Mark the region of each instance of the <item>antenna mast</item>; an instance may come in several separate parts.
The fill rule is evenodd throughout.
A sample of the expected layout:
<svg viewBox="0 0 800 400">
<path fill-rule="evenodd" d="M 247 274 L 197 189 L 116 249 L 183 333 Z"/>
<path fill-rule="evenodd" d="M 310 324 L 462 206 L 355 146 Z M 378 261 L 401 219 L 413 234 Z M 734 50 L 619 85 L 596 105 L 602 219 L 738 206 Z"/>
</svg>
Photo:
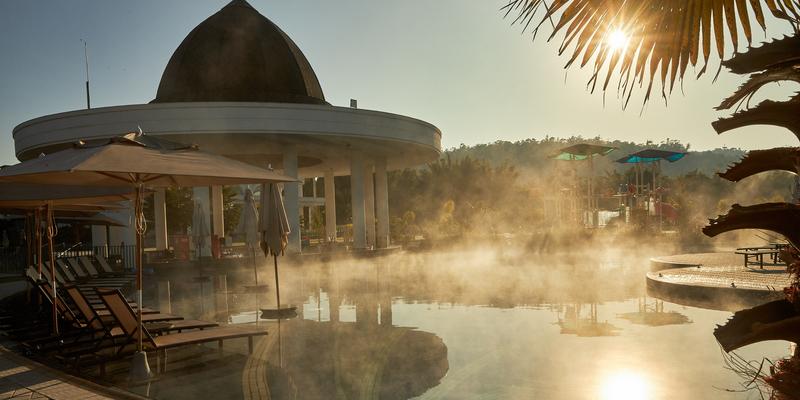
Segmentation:
<svg viewBox="0 0 800 400">
<path fill-rule="evenodd" d="M 91 109 L 90 100 L 90 96 L 89 75 L 89 71 L 88 54 L 87 43 L 84 39 L 80 39 L 84 46 L 85 63 L 86 79 L 85 85 L 86 91 L 86 95 L 87 109 Z"/>
</svg>

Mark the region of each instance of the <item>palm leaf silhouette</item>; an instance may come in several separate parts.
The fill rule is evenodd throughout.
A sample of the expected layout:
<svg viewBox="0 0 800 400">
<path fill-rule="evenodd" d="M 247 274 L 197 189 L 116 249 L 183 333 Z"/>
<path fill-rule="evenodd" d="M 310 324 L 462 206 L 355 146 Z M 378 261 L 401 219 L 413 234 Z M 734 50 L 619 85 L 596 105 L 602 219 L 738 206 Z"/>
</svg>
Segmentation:
<svg viewBox="0 0 800 400">
<path fill-rule="evenodd" d="M 661 80 L 661 93 L 664 98 L 673 91 L 676 81 L 682 80 L 688 67 L 703 64 L 698 77 L 705 72 L 712 54 L 712 41 L 719 59 L 725 56 L 727 35 L 735 50 L 740 45 L 739 28 L 743 32 L 748 45 L 752 44 L 752 31 L 754 22 L 766 30 L 765 11 L 777 18 L 788 21 L 797 29 L 800 18 L 800 0 L 511 0 L 503 8 L 506 16 L 516 15 L 513 22 L 533 31 L 534 37 L 543 26 L 553 28 L 548 41 L 561 34 L 562 38 L 558 53 L 569 57 L 565 67 L 577 64 L 582 68 L 588 66 L 593 70 L 588 85 L 593 92 L 599 84 L 603 91 L 607 90 L 613 76 L 618 76 L 617 89 L 623 100 L 623 106 L 627 106 L 634 88 L 646 86 L 645 103 L 650 99 L 654 81 Z M 624 32 L 629 39 L 626 46 L 619 48 L 609 44 L 609 36 L 618 31 Z"/>
</svg>

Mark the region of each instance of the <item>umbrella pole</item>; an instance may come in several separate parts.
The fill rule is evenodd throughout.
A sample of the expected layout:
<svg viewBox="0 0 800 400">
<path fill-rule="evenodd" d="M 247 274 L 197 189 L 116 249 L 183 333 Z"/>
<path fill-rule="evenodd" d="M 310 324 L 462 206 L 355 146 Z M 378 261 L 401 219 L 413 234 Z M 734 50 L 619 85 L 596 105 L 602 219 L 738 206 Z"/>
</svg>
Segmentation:
<svg viewBox="0 0 800 400">
<path fill-rule="evenodd" d="M 52 214 L 52 207 L 48 203 L 46 214 L 47 212 L 47 224 L 48 249 L 49 253 L 52 295 L 52 333 L 57 336 L 59 333 L 58 325 L 57 302 L 57 291 L 55 277 L 55 258 L 53 242 L 53 238 L 56 233 L 56 229 Z"/>
<path fill-rule="evenodd" d="M 274 265 L 275 279 L 277 304 L 276 309 L 280 309 L 280 297 L 279 280 L 278 271 L 277 254 L 273 255 Z"/>
<path fill-rule="evenodd" d="M 137 310 L 137 351 L 134 355 L 129 374 L 129 380 L 136 382 L 145 381 L 151 377 L 151 373 L 146 354 L 143 350 L 143 341 L 142 306 L 143 271 L 142 258 L 142 238 L 144 234 L 145 227 L 145 223 L 143 215 L 143 189 L 141 183 L 136 183 L 134 206 L 134 224 L 136 233 L 135 254 L 136 276 L 137 300 L 138 307 Z"/>
<path fill-rule="evenodd" d="M 258 286 L 258 279 L 257 266 L 255 256 L 255 248 L 252 246 L 250 246 L 251 250 L 252 260 L 254 271 L 255 285 Z"/>
<path fill-rule="evenodd" d="M 277 322 L 278 326 L 278 342 L 279 362 L 279 367 L 281 368 L 283 367 L 282 358 L 282 351 L 281 330 L 281 320 L 279 317 Z"/>
<path fill-rule="evenodd" d="M 255 291 L 256 305 L 256 314 L 255 312 L 256 325 L 258 326 L 260 318 L 259 312 L 260 310 L 258 287 L 258 279 L 257 266 L 255 256 L 255 250 L 254 246 L 249 246 L 251 250 L 253 269 L 254 267 L 255 286 L 254 293 Z"/>
<path fill-rule="evenodd" d="M 39 275 L 38 278 L 41 279 L 42 275 L 42 252 L 41 223 L 41 214 L 40 209 L 37 208 L 35 212 L 34 223 L 35 227 L 36 243 L 36 248 L 37 270 Z"/>
</svg>

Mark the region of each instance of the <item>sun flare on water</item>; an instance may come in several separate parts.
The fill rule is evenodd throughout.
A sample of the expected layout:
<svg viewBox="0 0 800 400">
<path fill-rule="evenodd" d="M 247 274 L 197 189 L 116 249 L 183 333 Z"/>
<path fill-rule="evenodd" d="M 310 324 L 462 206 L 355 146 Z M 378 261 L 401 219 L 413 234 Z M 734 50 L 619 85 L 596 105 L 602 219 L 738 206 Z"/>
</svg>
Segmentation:
<svg viewBox="0 0 800 400">
<path fill-rule="evenodd" d="M 617 29 L 610 33 L 607 39 L 608 46 L 614 51 L 621 50 L 628 46 L 629 39 L 628 35 L 624 31 Z"/>
<path fill-rule="evenodd" d="M 630 371 L 620 371 L 606 377 L 601 384 L 600 389 L 600 399 L 605 400 L 645 400 L 650 398 L 650 387 L 645 377 L 640 374 Z"/>
</svg>

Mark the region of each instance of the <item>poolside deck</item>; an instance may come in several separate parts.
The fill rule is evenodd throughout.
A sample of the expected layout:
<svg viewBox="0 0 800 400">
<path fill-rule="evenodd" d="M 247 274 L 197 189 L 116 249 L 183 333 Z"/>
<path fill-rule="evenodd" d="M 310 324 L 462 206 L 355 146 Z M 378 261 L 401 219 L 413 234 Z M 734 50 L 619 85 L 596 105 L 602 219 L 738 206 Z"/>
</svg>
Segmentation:
<svg viewBox="0 0 800 400">
<path fill-rule="evenodd" d="M 0 399 L 38 399 L 71 400 L 134 399 L 142 399 L 144 398 L 112 388 L 102 386 L 48 367 L 16 354 L 0 345 Z"/>
<path fill-rule="evenodd" d="M 651 258 L 651 272 L 647 274 L 647 291 L 666 300 L 694 306 L 727 310 L 736 310 L 783 297 L 782 289 L 790 283 L 790 277 L 783 265 L 765 265 L 763 269 L 753 265 L 745 267 L 741 256 L 731 253 L 710 253 L 688 254 Z"/>
</svg>

